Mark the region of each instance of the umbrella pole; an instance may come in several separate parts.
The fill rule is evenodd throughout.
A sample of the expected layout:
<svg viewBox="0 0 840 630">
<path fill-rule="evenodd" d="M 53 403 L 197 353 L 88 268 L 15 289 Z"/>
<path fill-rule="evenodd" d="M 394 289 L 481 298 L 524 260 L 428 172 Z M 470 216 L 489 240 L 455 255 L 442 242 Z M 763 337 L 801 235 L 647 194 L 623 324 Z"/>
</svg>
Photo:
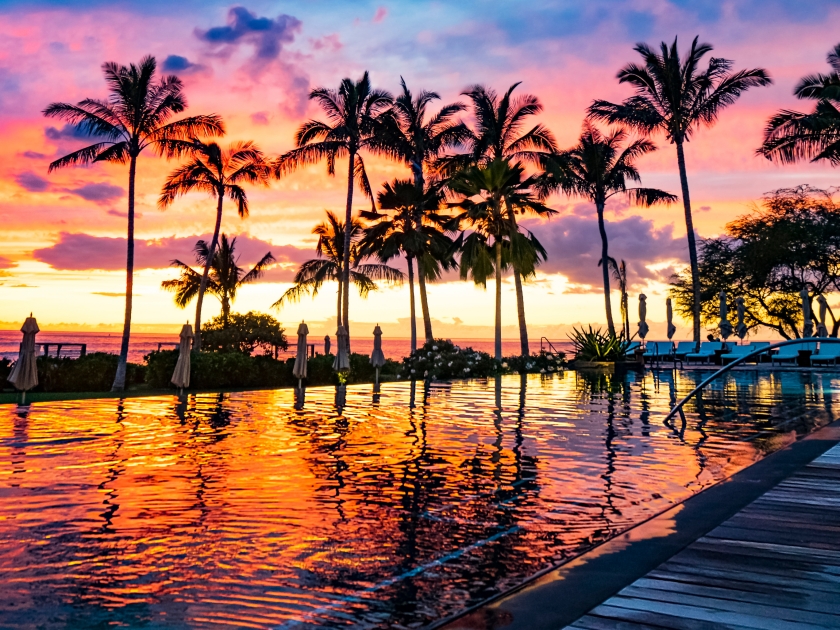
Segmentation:
<svg viewBox="0 0 840 630">
<path fill-rule="evenodd" d="M 299 384 L 298 389 L 301 390 L 302 390 L 302 378 L 299 378 Z"/>
<path fill-rule="evenodd" d="M 22 392 L 21 401 L 21 405 L 25 405 L 25 400 L 26 390 L 23 390 Z"/>
<path fill-rule="evenodd" d="M 378 386 L 379 384 L 379 373 L 380 369 L 378 366 L 375 371 L 375 385 Z"/>
</svg>

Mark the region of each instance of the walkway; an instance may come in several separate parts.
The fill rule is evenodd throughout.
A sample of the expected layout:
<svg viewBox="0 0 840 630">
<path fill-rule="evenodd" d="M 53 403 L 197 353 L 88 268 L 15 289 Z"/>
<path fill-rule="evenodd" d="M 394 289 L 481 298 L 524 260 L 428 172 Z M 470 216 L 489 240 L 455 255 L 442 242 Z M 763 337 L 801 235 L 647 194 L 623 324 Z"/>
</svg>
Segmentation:
<svg viewBox="0 0 840 630">
<path fill-rule="evenodd" d="M 840 448 L 838 444 L 710 532 L 570 625 L 566 630 L 719 629 L 786 629 L 840 628 Z"/>
</svg>

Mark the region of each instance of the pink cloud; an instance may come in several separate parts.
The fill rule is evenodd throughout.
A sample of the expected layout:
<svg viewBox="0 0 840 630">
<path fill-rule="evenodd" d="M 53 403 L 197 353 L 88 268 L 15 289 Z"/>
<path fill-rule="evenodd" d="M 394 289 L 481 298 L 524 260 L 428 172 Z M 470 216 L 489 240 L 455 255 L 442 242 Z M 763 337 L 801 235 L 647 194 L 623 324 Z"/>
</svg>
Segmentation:
<svg viewBox="0 0 840 630">
<path fill-rule="evenodd" d="M 386 17 L 388 13 L 387 8 L 383 6 L 379 6 L 376 11 L 372 20 L 373 23 L 381 23 Z"/>
</svg>

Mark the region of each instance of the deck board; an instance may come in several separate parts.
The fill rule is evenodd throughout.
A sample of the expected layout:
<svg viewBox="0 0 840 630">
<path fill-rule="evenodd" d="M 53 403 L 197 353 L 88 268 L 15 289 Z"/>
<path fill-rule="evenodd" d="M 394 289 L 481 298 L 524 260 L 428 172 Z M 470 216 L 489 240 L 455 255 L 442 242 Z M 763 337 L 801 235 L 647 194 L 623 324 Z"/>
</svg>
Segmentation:
<svg viewBox="0 0 840 630">
<path fill-rule="evenodd" d="M 730 629 L 794 630 L 840 628 L 840 461 L 840 445 L 837 445 L 714 529 L 568 626 L 567 630 L 621 630 L 666 629 L 683 630 Z"/>
</svg>

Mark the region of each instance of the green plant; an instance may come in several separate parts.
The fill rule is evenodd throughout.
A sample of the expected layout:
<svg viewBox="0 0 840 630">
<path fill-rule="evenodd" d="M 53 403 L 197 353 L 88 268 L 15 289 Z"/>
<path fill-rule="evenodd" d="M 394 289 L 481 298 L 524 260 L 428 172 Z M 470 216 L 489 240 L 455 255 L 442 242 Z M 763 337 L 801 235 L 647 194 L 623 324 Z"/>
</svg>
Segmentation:
<svg viewBox="0 0 840 630">
<path fill-rule="evenodd" d="M 410 379 L 435 380 L 458 378 L 466 378 L 485 377 L 498 373 L 500 369 L 499 364 L 491 358 L 489 354 L 476 351 L 471 348 L 460 348 L 448 340 L 439 339 L 424 345 L 403 360 L 401 377 Z"/>
<path fill-rule="evenodd" d="M 623 359 L 630 343 L 625 339 L 623 334 L 618 335 L 609 331 L 605 332 L 599 328 L 594 330 L 590 324 L 587 330 L 575 328 L 569 338 L 575 346 L 575 358 L 584 361 L 609 362 Z"/>
<path fill-rule="evenodd" d="M 116 374 L 119 360 L 118 355 L 97 352 L 86 355 L 77 359 L 39 356 L 37 362 L 39 384 L 35 391 L 56 392 L 100 392 L 109 390 Z M 145 379 L 145 366 L 131 363 L 127 363 L 126 386 L 142 384 Z"/>
<path fill-rule="evenodd" d="M 192 352 L 190 389 L 208 389 L 287 386 L 293 384 L 292 369 L 293 361 L 275 359 L 269 356 L 261 355 L 252 357 L 240 352 Z M 174 388 L 170 381 L 177 361 L 178 350 L 171 350 L 151 353 L 145 357 L 147 362 L 146 381 L 152 388 Z"/>
<path fill-rule="evenodd" d="M 280 348 L 285 350 L 288 346 L 285 330 L 280 323 L 270 315 L 253 311 L 246 313 L 230 313 L 225 324 L 224 316 L 218 316 L 209 321 L 205 326 L 203 335 L 204 339 L 204 349 L 217 352 L 239 352 L 250 355 L 259 350 L 263 354 L 270 355 L 274 353 L 275 348 Z"/>
<path fill-rule="evenodd" d="M 565 354 L 561 352 L 554 353 L 552 352 L 540 351 L 540 353 L 526 356 L 521 356 L 517 355 L 505 358 L 500 367 L 507 373 L 550 373 L 561 370 L 565 364 Z"/>
</svg>

